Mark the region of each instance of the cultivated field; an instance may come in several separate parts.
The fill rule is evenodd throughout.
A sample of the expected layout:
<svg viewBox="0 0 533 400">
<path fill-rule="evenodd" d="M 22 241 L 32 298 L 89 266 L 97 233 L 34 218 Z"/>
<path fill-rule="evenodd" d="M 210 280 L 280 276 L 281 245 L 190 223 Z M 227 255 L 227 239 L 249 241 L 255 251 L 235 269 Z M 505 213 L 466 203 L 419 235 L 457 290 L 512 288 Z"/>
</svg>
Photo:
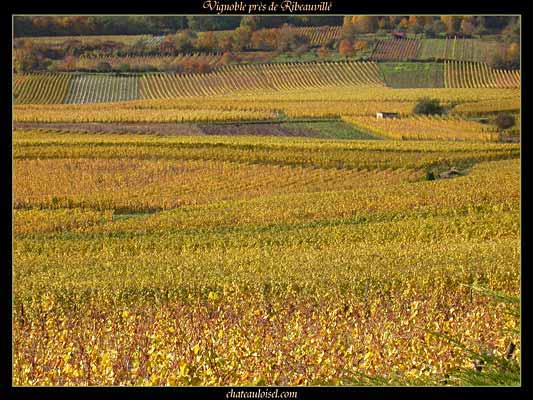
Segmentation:
<svg viewBox="0 0 533 400">
<path fill-rule="evenodd" d="M 221 53 L 213 53 L 209 54 L 195 53 L 193 54 L 181 54 L 177 56 L 136 56 L 114 57 L 110 56 L 102 57 L 80 57 L 76 62 L 76 68 L 96 70 L 98 65 L 104 62 L 110 64 L 112 68 L 118 68 L 122 65 L 126 64 L 131 68 L 137 68 L 145 66 L 151 66 L 159 68 L 167 66 L 192 64 L 197 63 L 201 63 L 214 66 L 220 61 Z"/>
<path fill-rule="evenodd" d="M 15 102 L 19 104 L 48 104 L 63 103 L 66 96 L 70 88 L 70 83 L 72 76 L 68 74 L 32 74 L 30 75 L 20 75 L 15 77 L 13 81 L 13 91 L 15 98 Z"/>
<path fill-rule="evenodd" d="M 128 45 L 132 45 L 141 40 L 148 40 L 151 35 L 81 35 L 79 36 L 51 36 L 29 37 L 22 37 L 19 39 L 30 41 L 39 44 L 46 44 L 59 46 L 64 44 L 66 42 L 75 40 L 84 43 L 91 43 L 97 41 L 104 42 L 109 41 L 121 43 Z"/>
<path fill-rule="evenodd" d="M 361 384 L 361 374 L 405 383 L 444 383 L 446 373 L 471 361 L 458 345 L 432 333 L 450 335 L 472 350 L 504 354 L 510 342 L 520 345 L 517 317 L 506 314 L 507 307 L 471 290 L 473 282 L 516 296 L 519 286 L 519 149 L 518 145 L 375 141 L 371 142 L 276 138 L 199 137 L 179 138 L 127 135 L 63 134 L 27 131 L 14 133 L 15 226 L 14 384 L 40 385 L 97 385 Z M 442 163 L 470 168 L 465 176 L 450 180 L 424 181 L 424 169 Z"/>
<path fill-rule="evenodd" d="M 320 88 L 327 89 L 328 94 L 333 88 L 343 91 L 346 87 L 365 92 L 366 97 L 381 99 L 393 92 L 388 90 L 367 89 L 384 87 L 403 88 L 518 88 L 520 84 L 520 71 L 495 70 L 481 63 L 447 61 L 443 63 L 385 63 L 343 61 L 329 62 L 232 65 L 220 67 L 209 73 L 195 73 L 97 74 L 87 74 L 49 73 L 17 75 L 14 80 L 15 104 L 55 104 L 59 103 L 74 104 L 116 102 L 144 99 L 167 99 L 262 91 L 273 91 L 286 92 Z M 175 58 L 169 57 L 158 61 L 162 63 L 179 64 L 180 57 Z M 117 59 L 118 64 L 126 59 Z M 219 57 L 214 55 L 198 57 Z M 508 92 L 502 92 L 505 98 Z"/>
<path fill-rule="evenodd" d="M 374 60 L 397 61 L 416 59 L 419 47 L 420 47 L 420 40 L 410 39 L 405 39 L 399 40 L 394 39 L 390 40 L 379 40 L 376 45 L 370 59 Z"/>
<path fill-rule="evenodd" d="M 520 71 L 499 70 L 490 68 L 486 64 L 460 61 L 450 61 L 444 63 L 444 79 L 445 87 L 481 88 L 501 88 L 520 87 Z"/>
<path fill-rule="evenodd" d="M 481 123 L 460 118 L 449 118 L 426 116 L 417 116 L 413 117 L 389 119 L 382 119 L 378 120 L 374 117 L 351 117 L 345 118 L 345 121 L 352 123 L 362 129 L 367 130 L 377 135 L 388 137 L 395 139 L 426 140 L 456 140 L 479 141 L 497 141 L 499 137 L 497 128 Z"/>
<path fill-rule="evenodd" d="M 393 88 L 406 88 L 431 87 L 433 88 L 444 87 L 444 67 L 442 63 L 431 63 L 427 62 L 423 63 L 404 63 L 382 62 L 379 66 L 383 74 L 386 85 Z"/>
<path fill-rule="evenodd" d="M 138 80 L 136 76 L 123 76 L 115 77 L 107 75 L 91 75 L 86 74 L 73 76 L 70 85 L 68 93 L 64 101 L 67 104 L 81 104 L 101 102 L 116 102 L 134 100 L 138 98 Z"/>
<path fill-rule="evenodd" d="M 327 87 L 375 87 L 384 86 L 378 66 L 371 62 L 324 62 L 322 63 L 291 63 L 224 66 L 212 72 L 201 74 L 178 74 L 160 73 L 119 75 L 111 74 L 42 74 L 18 75 L 15 79 L 14 92 L 16 96 L 15 102 L 20 104 L 87 103 L 112 102 L 142 99 L 153 99 L 200 96 L 206 96 L 243 91 L 268 90 L 284 91 L 293 89 Z"/>
<path fill-rule="evenodd" d="M 376 44 L 369 61 L 353 61 L 338 52 L 341 27 L 303 27 L 290 30 L 309 37 L 311 48 L 299 59 L 297 38 L 291 37 L 293 50 L 280 53 L 279 63 L 255 63 L 262 55 L 245 47 L 237 64 L 215 52 L 153 57 L 164 38 L 150 35 L 116 38 L 132 45 L 140 40 L 151 46 L 145 57 L 79 57 L 69 61 L 90 70 L 107 61 L 115 69 L 126 63 L 140 70 L 149 63 L 161 72 L 51 72 L 18 74 L 13 77 L 13 385 L 18 386 L 80 386 L 371 385 L 511 385 L 520 381 L 521 342 L 519 313 L 521 243 L 520 72 L 489 68 L 485 55 L 496 42 L 473 39 L 382 40 L 383 34 L 360 34 L 372 19 L 353 19 L 356 38 Z M 19 71 L 39 53 L 19 48 Z M 171 67 L 209 63 L 202 73 Z M 79 38 L 84 44 L 113 37 Z M 234 35 L 234 31 L 216 31 L 217 38 Z M 53 42 L 63 47 L 62 38 L 41 38 Z"/>
<path fill-rule="evenodd" d="M 307 37 L 311 46 L 318 46 L 326 44 L 329 40 L 340 39 L 342 27 L 340 26 L 320 26 L 314 27 L 311 26 L 307 27 L 290 27 L 289 30 L 293 33 Z M 166 36 L 149 36 L 142 38 L 144 42 L 147 46 L 155 47 L 160 46 Z M 211 31 L 209 32 L 200 32 L 197 36 L 201 39 L 205 34 L 210 33 L 220 39 L 226 36 L 232 36 L 234 31 Z M 279 28 L 274 29 L 265 29 L 266 32 L 273 32 L 271 33 L 279 32 Z"/>
<path fill-rule="evenodd" d="M 518 110 L 520 99 L 518 89 L 480 88 L 476 89 L 448 88 L 391 89 L 383 87 L 375 86 L 355 86 L 357 90 L 352 87 L 326 86 L 320 89 L 314 88 L 275 90 L 237 90 L 234 94 L 166 99 L 152 99 L 114 103 L 112 108 L 108 103 L 78 104 L 55 104 L 45 105 L 21 104 L 15 106 L 14 121 L 18 123 L 105 123 L 216 122 L 255 121 L 267 121 L 276 122 L 294 119 L 337 119 L 347 116 L 375 116 L 376 111 L 395 112 L 405 116 L 412 114 L 413 108 L 419 98 L 426 96 L 439 98 L 445 105 L 453 106 L 452 111 L 460 114 L 464 111 L 471 113 L 473 109 L 482 112 L 492 112 L 500 108 Z M 162 78 L 172 77 L 155 74 L 149 77 L 152 89 L 159 87 L 159 93 L 154 89 L 148 92 L 145 81 L 141 81 L 140 93 L 150 93 L 155 97 L 168 94 L 173 86 Z M 260 85 L 260 80 L 249 80 Z M 196 91 L 203 87 L 198 85 Z"/>
</svg>

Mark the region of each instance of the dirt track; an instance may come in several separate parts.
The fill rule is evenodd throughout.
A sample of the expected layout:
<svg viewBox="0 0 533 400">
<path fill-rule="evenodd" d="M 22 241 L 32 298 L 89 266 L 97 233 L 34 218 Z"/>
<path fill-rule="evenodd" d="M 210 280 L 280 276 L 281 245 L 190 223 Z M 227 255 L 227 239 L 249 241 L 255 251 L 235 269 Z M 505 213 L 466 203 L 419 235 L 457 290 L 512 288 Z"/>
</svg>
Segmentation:
<svg viewBox="0 0 533 400">
<path fill-rule="evenodd" d="M 14 129 L 24 130 L 39 129 L 78 132 L 105 133 L 119 133 L 124 134 L 128 133 L 141 134 L 174 135 L 247 135 L 270 136 L 315 137 L 321 137 L 320 132 L 296 124 L 292 126 L 284 124 L 275 123 L 219 124 L 196 124 L 174 123 L 14 123 Z"/>
</svg>

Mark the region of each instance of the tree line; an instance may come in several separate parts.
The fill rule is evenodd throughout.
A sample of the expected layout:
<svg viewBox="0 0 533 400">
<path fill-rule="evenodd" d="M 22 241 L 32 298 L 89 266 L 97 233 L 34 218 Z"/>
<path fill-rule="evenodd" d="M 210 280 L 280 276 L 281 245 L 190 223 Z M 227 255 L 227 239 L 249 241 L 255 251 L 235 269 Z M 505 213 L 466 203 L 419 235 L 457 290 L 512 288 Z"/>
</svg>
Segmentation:
<svg viewBox="0 0 533 400">
<path fill-rule="evenodd" d="M 490 65 L 496 68 L 516 69 L 520 64 L 520 27 L 518 18 L 511 16 L 500 17 L 452 16 L 402 16 L 288 17 L 256 16 L 234 17 L 206 17 L 202 16 L 184 17 L 16 17 L 39 24 L 50 20 L 65 27 L 82 26 L 86 29 L 94 23 L 106 24 L 106 21 L 140 21 L 173 30 L 165 35 L 157 46 L 150 45 L 142 38 L 129 45 L 97 36 L 90 40 L 79 41 L 73 35 L 59 45 L 35 42 L 30 39 L 15 38 L 14 67 L 16 72 L 77 70 L 76 59 L 81 56 L 94 57 L 111 56 L 115 57 L 173 55 L 196 52 L 209 53 L 224 53 L 223 63 L 236 62 L 239 53 L 252 50 L 271 52 L 270 58 L 282 53 L 290 53 L 298 57 L 312 50 L 309 37 L 298 33 L 285 20 L 296 20 L 300 24 L 323 24 L 335 22 L 332 18 L 340 18 L 342 29 L 340 38 L 329 39 L 315 50 L 317 57 L 324 58 L 335 53 L 342 57 L 352 57 L 371 47 L 371 42 L 382 33 L 394 31 L 408 32 L 430 38 L 457 35 L 464 37 L 478 36 L 496 32 L 503 45 L 501 49 L 490 56 Z M 212 28 L 226 27 L 239 22 L 236 28 L 217 31 Z M 203 32 L 199 29 L 183 28 L 190 25 L 211 29 Z M 103 33 L 92 27 L 94 33 Z M 142 70 L 146 70 L 151 66 L 142 66 Z M 273 29 L 279 23 L 283 24 Z"/>
<path fill-rule="evenodd" d="M 340 25 L 343 17 L 333 16 L 185 16 L 15 16 L 14 21 L 14 37 L 35 36 L 68 36 L 91 35 L 129 35 L 140 34 L 163 35 L 185 29 L 190 29 L 196 31 L 207 31 L 232 30 L 242 26 L 247 26 L 255 29 L 279 27 L 286 23 L 296 26 Z"/>
<path fill-rule="evenodd" d="M 440 32 L 471 34 L 498 34 L 511 25 L 518 24 L 518 16 L 344 16 L 261 16 L 254 15 L 250 16 L 15 16 L 14 21 L 14 37 L 29 36 L 53 36 L 145 34 L 162 35 L 184 29 L 199 31 L 233 30 L 239 27 L 248 27 L 254 30 L 264 28 L 276 28 L 286 24 L 301 26 L 342 25 L 348 34 L 351 30 L 358 32 L 374 33 L 379 30 L 402 29 L 415 33 L 436 34 Z"/>
</svg>

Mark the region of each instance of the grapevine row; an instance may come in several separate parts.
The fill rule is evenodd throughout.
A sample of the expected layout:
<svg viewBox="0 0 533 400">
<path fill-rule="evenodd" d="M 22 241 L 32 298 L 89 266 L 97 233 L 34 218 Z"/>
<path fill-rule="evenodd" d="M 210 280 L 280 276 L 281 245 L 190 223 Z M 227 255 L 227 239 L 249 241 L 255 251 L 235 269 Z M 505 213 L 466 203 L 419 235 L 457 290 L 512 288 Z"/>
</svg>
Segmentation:
<svg viewBox="0 0 533 400">
<path fill-rule="evenodd" d="M 71 75 L 67 74 L 59 74 L 39 73 L 28 75 L 19 75 L 15 77 L 13 87 L 13 92 L 16 104 L 54 104 L 63 102 L 67 94 L 71 80 Z"/>
<path fill-rule="evenodd" d="M 65 103 L 70 104 L 81 104 L 103 102 L 113 102 L 133 100 L 138 98 L 138 76 L 118 76 L 120 77 L 105 75 L 78 75 L 73 78 L 67 98 L 65 99 Z"/>
<path fill-rule="evenodd" d="M 415 59 L 417 56 L 418 50 L 420 46 L 420 40 L 412 39 L 394 39 L 390 40 L 379 40 L 372 54 L 371 58 L 374 60 L 406 60 Z"/>
<path fill-rule="evenodd" d="M 487 64 L 461 61 L 445 61 L 445 66 L 444 70 L 445 76 L 445 87 L 452 88 L 516 88 L 520 87 L 520 72 L 498 69 L 492 69 Z"/>
<path fill-rule="evenodd" d="M 219 94 L 243 90 L 286 90 L 310 87 L 341 86 L 349 87 L 356 86 L 384 86 L 379 74 L 379 70 L 376 64 L 364 62 L 347 62 L 345 63 L 315 63 L 303 64 L 295 63 L 283 64 L 239 65 L 228 66 L 207 74 L 172 75 L 164 74 L 152 74 L 143 76 L 141 83 L 141 97 L 150 99 Z"/>
</svg>

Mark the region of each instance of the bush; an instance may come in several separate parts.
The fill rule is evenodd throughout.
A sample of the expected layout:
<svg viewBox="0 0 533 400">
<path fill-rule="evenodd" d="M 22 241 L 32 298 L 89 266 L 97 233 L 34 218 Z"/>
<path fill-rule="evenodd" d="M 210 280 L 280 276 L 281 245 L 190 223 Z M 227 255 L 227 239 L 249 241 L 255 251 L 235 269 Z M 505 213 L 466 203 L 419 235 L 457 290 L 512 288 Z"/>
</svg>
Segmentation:
<svg viewBox="0 0 533 400">
<path fill-rule="evenodd" d="M 57 62 L 53 62 L 49 64 L 47 68 L 48 72 L 57 72 L 58 70 L 58 64 Z"/>
<path fill-rule="evenodd" d="M 137 66 L 133 69 L 137 72 L 153 72 L 157 71 L 157 68 L 155 66 L 147 64 L 142 64 Z"/>
<path fill-rule="evenodd" d="M 321 58 L 327 58 L 325 57 L 329 56 L 329 50 L 324 46 L 323 46 L 316 50 L 316 54 Z"/>
<path fill-rule="evenodd" d="M 326 49 L 330 50 L 334 50 L 336 47 L 337 42 L 336 39 L 333 38 L 328 40 L 327 41 L 324 46 Z"/>
<path fill-rule="evenodd" d="M 130 65 L 126 63 L 124 63 L 119 66 L 119 71 L 122 72 L 129 72 L 131 69 Z"/>
<path fill-rule="evenodd" d="M 234 54 L 230 52 L 225 52 L 221 58 L 219 62 L 222 65 L 228 65 L 236 61 L 236 58 Z"/>
<path fill-rule="evenodd" d="M 353 46 L 351 41 L 346 39 L 342 39 L 344 40 L 341 40 L 338 47 L 339 51 L 339 54 L 346 57 L 353 56 L 354 52 Z"/>
<path fill-rule="evenodd" d="M 300 46 L 294 50 L 294 54 L 298 57 L 300 57 L 306 53 L 307 53 L 309 49 L 307 45 L 306 46 L 305 44 Z"/>
<path fill-rule="evenodd" d="M 364 50 L 368 48 L 368 41 L 364 40 L 356 40 L 353 44 L 353 50 L 358 51 Z"/>
<path fill-rule="evenodd" d="M 501 130 L 507 129 L 515 125 L 515 119 L 513 115 L 505 113 L 499 113 L 496 118 L 495 121 L 496 126 Z"/>
<path fill-rule="evenodd" d="M 105 62 L 101 62 L 97 64 L 96 70 L 99 72 L 109 72 L 112 70 L 112 66 L 109 63 Z"/>
<path fill-rule="evenodd" d="M 444 107 L 440 103 L 439 99 L 431 99 L 426 97 L 419 100 L 414 109 L 414 114 L 431 115 L 442 114 L 444 111 Z"/>
</svg>

